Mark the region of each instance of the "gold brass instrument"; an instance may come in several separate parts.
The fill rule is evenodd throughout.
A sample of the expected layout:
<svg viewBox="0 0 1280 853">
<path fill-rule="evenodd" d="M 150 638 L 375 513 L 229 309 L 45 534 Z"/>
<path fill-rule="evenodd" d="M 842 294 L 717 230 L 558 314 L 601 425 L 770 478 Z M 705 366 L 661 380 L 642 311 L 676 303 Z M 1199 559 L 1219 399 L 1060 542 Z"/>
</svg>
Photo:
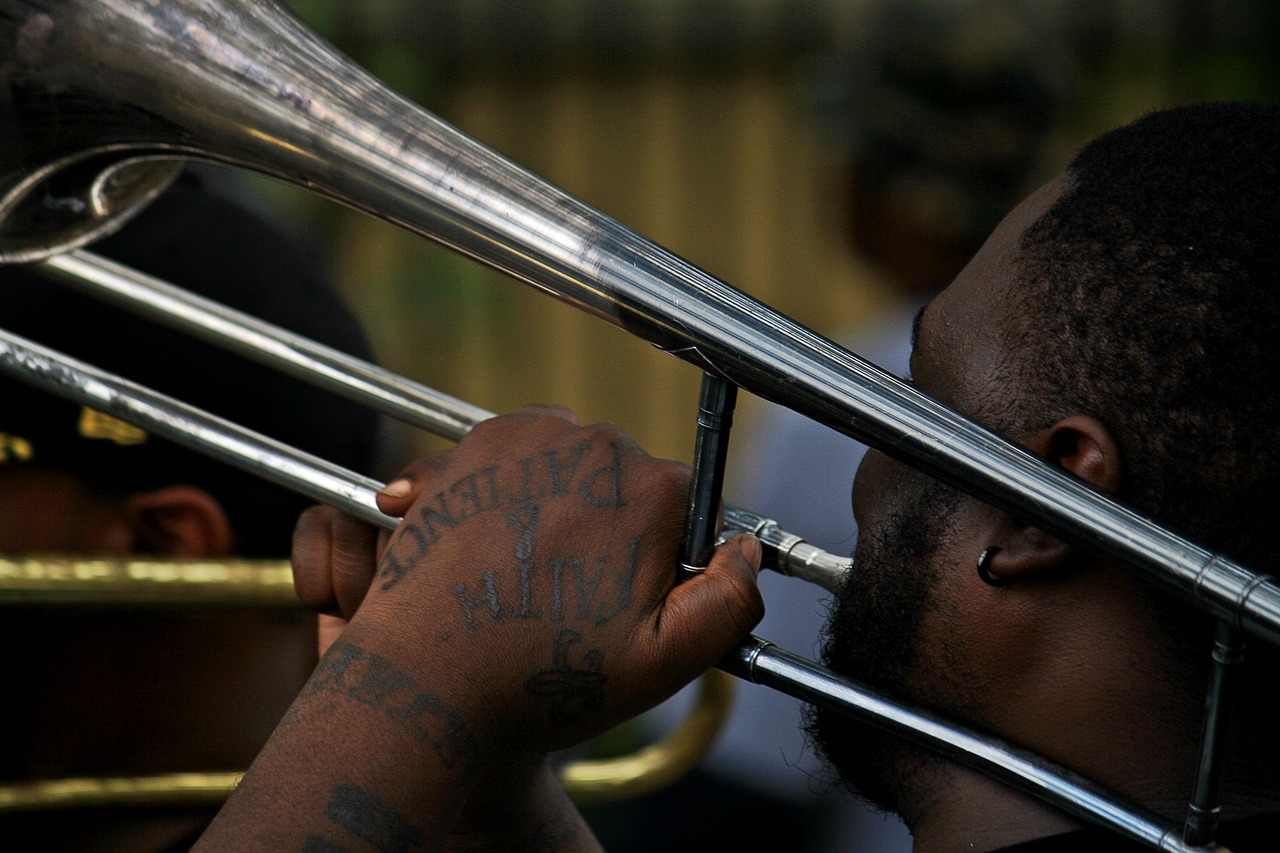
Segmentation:
<svg viewBox="0 0 1280 853">
<path fill-rule="evenodd" d="M 133 607 L 194 608 L 237 606 L 298 610 L 303 606 L 294 591 L 291 566 L 284 560 L 94 558 L 44 556 L 0 559 L 0 613 L 10 607 L 103 607 L 125 605 Z M 650 793 L 679 779 L 703 761 L 731 710 L 736 679 L 714 670 L 701 678 L 691 710 L 682 722 L 660 740 L 632 754 L 615 757 L 579 759 L 560 768 L 561 783 L 577 803 L 588 804 L 606 803 Z M 219 805 L 239 782 L 241 772 L 188 772 L 139 777 L 71 778 L 0 784 L 0 813 L 92 807 Z"/>
<path fill-rule="evenodd" d="M 530 174 L 394 94 L 310 33 L 284 11 L 261 0 L 0 0 L 0 53 L 5 71 L 4 114 L 9 125 L 0 150 L 0 258 L 10 262 L 84 260 L 86 255 L 53 256 L 107 234 L 163 189 L 183 157 L 242 167 L 303 187 L 438 241 L 609 322 L 701 368 L 720 382 L 742 387 L 844 432 L 1122 566 L 1203 608 L 1223 624 L 1219 643 L 1231 649 L 1243 635 L 1280 643 L 1280 588 L 1274 580 L 1207 551 L 1098 494 Z M 1079 780 L 1059 767 L 901 704 L 751 637 L 721 667 L 739 676 L 864 718 L 1158 850 L 1192 851 L 1212 841 L 1212 829 L 1197 817 L 1215 806 L 1221 715 L 1212 712 L 1186 832 Z M 0 369 L 155 432 L 190 444 L 383 524 L 371 500 L 377 485 L 255 437 L 9 335 L 0 342 Z M 769 557 L 786 567 L 795 542 L 760 521 L 773 538 Z M 1227 653 L 1211 685 L 1210 708 L 1220 708 L 1233 656 Z M 308 372 L 332 387 L 350 387 L 342 369 L 325 363 Z M 381 390 L 343 391 L 376 400 Z"/>
</svg>

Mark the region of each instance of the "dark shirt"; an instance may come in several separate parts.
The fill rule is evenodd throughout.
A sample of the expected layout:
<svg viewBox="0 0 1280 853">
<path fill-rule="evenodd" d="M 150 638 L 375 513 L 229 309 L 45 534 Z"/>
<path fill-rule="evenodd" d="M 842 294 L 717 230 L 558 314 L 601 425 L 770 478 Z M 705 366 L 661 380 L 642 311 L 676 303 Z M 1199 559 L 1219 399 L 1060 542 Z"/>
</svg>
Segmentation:
<svg viewBox="0 0 1280 853">
<path fill-rule="evenodd" d="M 1092 828 L 1038 839 L 1001 849 L 998 853 L 1075 853 L 1082 850 L 1091 853 L 1138 853 L 1152 850 L 1148 846 L 1126 839 L 1108 830 Z M 1280 848 L 1280 813 L 1224 822 L 1218 834 L 1217 843 L 1226 846 L 1234 853 L 1271 853 Z"/>
</svg>

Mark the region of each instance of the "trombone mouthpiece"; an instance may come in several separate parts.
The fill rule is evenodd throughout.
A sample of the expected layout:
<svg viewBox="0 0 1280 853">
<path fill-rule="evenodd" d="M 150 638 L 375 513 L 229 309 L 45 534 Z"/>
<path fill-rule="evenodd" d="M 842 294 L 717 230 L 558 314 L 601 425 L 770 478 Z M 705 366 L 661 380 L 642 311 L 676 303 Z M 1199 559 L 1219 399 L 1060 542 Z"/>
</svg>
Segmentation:
<svg viewBox="0 0 1280 853">
<path fill-rule="evenodd" d="M 835 594 L 851 569 L 851 561 L 817 548 L 798 536 L 782 530 L 776 521 L 730 505 L 725 509 L 724 532 L 725 537 L 739 533 L 751 533 L 760 540 L 762 547 L 762 566 L 778 573 L 798 578 L 820 586 Z"/>
</svg>

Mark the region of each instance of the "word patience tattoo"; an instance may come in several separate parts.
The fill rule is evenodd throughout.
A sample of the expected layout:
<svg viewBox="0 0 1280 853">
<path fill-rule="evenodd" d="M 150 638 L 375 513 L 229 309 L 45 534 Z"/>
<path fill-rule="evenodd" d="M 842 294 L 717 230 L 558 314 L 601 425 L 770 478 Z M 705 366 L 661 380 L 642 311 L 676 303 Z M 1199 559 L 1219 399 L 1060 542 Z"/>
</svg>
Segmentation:
<svg viewBox="0 0 1280 853">
<path fill-rule="evenodd" d="M 513 463 L 517 473 L 515 485 L 500 486 L 498 467 L 490 467 L 461 478 L 420 505 L 417 512 L 405 518 L 399 535 L 412 542 L 412 554 L 396 556 L 390 552 L 383 560 L 378 575 L 383 590 L 393 586 L 420 561 L 446 530 L 476 516 L 497 510 L 507 511 L 510 524 L 521 531 L 517 552 L 531 555 L 533 530 L 537 522 L 537 502 L 545 498 L 567 498 L 579 500 L 593 508 L 623 506 L 621 489 L 624 446 L 616 442 L 610 445 L 611 457 L 609 463 L 593 468 L 583 468 L 583 459 L 591 445 L 584 441 L 565 451 L 547 451 L 525 457 Z"/>
<path fill-rule="evenodd" d="M 533 695 L 551 698 L 550 714 L 552 725 L 564 726 L 573 722 L 585 712 L 600 707 L 603 703 L 603 689 L 607 679 L 602 670 L 604 655 L 600 649 L 593 648 L 583 653 L 581 667 L 570 663 L 570 649 L 583 639 L 577 632 L 566 628 L 559 632 L 554 642 L 552 668 L 538 672 L 524 683 L 525 690 Z"/>
</svg>

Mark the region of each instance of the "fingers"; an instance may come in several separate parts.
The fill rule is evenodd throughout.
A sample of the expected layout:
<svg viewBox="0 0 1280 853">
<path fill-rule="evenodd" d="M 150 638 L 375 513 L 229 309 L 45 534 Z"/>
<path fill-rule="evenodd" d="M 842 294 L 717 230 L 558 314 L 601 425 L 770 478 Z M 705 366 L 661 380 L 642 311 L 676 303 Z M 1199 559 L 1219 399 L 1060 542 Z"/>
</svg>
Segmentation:
<svg viewBox="0 0 1280 853">
<path fill-rule="evenodd" d="M 394 517 L 402 517 L 409 509 L 421 493 L 445 465 L 448 451 L 445 451 L 417 459 L 405 466 L 394 479 L 386 484 L 376 497 L 377 506 L 384 514 Z"/>
<path fill-rule="evenodd" d="M 663 627 L 682 643 L 719 650 L 717 658 L 730 649 L 763 618 L 765 607 L 757 582 L 761 561 L 761 549 L 759 541 L 749 534 L 741 534 L 717 546 L 706 570 L 673 589 L 663 609 Z"/>
<path fill-rule="evenodd" d="M 347 620 L 337 616 L 322 614 L 317 617 L 317 637 L 318 657 L 323 657 L 328 650 L 339 638 L 345 630 L 348 624 Z"/>
<path fill-rule="evenodd" d="M 446 451 L 421 458 L 409 464 L 381 490 L 376 499 L 378 508 L 389 516 L 402 517 L 433 480 L 444 470 L 451 456 L 456 457 L 478 445 L 484 448 L 480 453 L 492 453 L 494 448 L 502 448 L 514 438 L 529 441 L 541 436 L 550 436 L 580 424 L 577 416 L 568 408 L 546 405 L 530 405 L 509 414 L 478 423 L 453 451 Z"/>
<path fill-rule="evenodd" d="M 379 531 L 375 527 L 330 507 L 318 506 L 307 510 L 301 515 L 295 528 L 292 559 L 295 588 L 302 601 L 314 610 L 348 618 L 354 613 L 365 596 L 376 570 L 379 546 Z"/>
<path fill-rule="evenodd" d="M 542 405 L 534 404 L 525 406 L 513 413 L 512 415 L 536 418 L 555 418 L 566 421 L 572 425 L 580 425 L 580 421 L 573 411 L 565 407 L 553 405 Z"/>
<path fill-rule="evenodd" d="M 445 678 L 487 735 L 524 748 L 561 746 L 658 701 L 719 659 L 762 618 L 764 608 L 755 580 L 760 561 L 759 542 L 743 536 L 715 548 L 705 573 L 676 587 L 675 574 L 691 475 L 686 465 L 650 457 L 627 435 L 609 424 L 580 427 L 566 409 L 532 407 L 478 424 L 453 450 L 420 459 L 406 467 L 377 497 L 380 510 L 404 519 L 377 564 L 378 536 L 331 511 L 311 510 L 299 521 L 294 568 L 303 600 L 329 613 L 353 619 L 348 634 L 393 655 L 417 677 Z M 607 678 L 624 687 L 608 695 L 594 688 L 580 695 L 564 693 L 558 677 L 581 676 L 588 687 Z M 478 685 L 473 670 L 483 661 L 485 677 Z"/>
<path fill-rule="evenodd" d="M 326 511 L 327 507 L 315 506 L 304 511 L 296 523 L 292 541 L 291 561 L 295 590 L 305 605 L 320 612 L 336 610 L 336 601 L 328 568 L 331 535 L 330 520 Z"/>
</svg>

